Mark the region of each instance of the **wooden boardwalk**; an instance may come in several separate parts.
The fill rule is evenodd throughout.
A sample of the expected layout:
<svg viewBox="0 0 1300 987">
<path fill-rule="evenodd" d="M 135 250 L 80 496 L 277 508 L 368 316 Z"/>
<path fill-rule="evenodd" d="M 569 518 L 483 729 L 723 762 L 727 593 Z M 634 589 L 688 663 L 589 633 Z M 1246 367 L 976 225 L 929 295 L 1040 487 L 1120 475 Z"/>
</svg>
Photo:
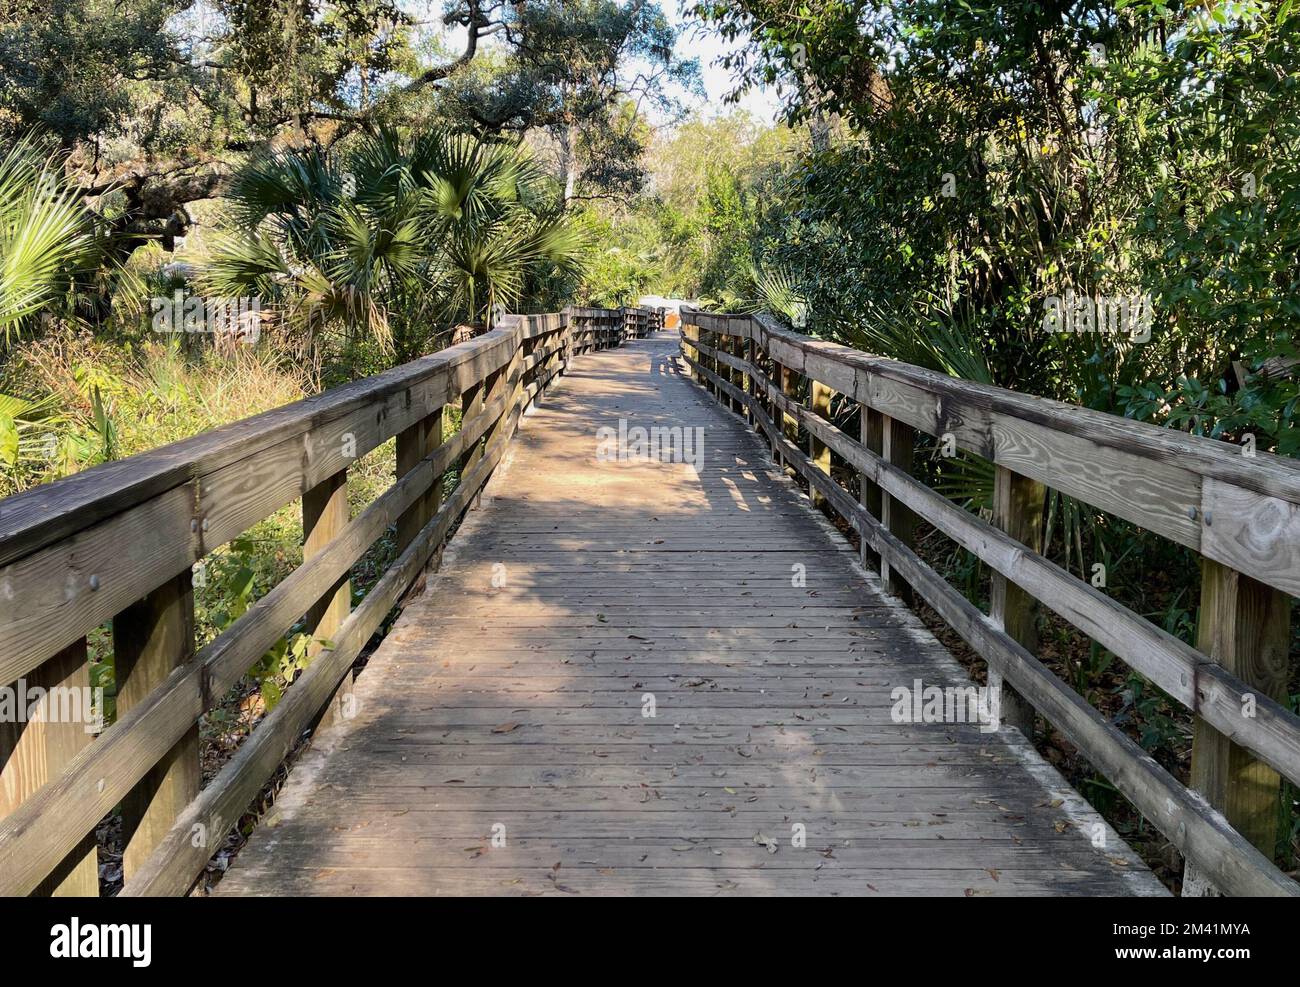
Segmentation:
<svg viewBox="0 0 1300 987">
<path fill-rule="evenodd" d="M 750 433 L 679 373 L 675 335 L 663 334 L 582 358 L 530 416 L 422 594 L 410 604 L 356 683 L 356 716 L 322 733 L 294 768 L 277 802 L 217 888 L 219 894 L 952 894 L 1160 894 L 1163 888 L 1122 841 L 1015 731 L 983 732 L 974 724 L 897 724 L 890 717 L 895 687 L 969 685 L 965 672 L 909 611 L 892 599 Z M 703 464 L 599 460 L 598 427 L 703 427 Z"/>
</svg>

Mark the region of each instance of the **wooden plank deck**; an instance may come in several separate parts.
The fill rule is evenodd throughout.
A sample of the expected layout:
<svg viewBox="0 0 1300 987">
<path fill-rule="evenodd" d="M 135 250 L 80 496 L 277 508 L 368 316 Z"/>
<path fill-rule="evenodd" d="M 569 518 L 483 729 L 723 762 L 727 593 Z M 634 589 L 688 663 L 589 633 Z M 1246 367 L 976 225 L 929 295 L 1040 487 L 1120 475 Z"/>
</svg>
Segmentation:
<svg viewBox="0 0 1300 987">
<path fill-rule="evenodd" d="M 219 894 L 956 894 L 1162 894 L 1164 889 L 1111 829 L 1016 732 L 982 733 L 975 724 L 894 724 L 890 693 L 896 686 L 969 684 L 964 671 L 906 607 L 885 596 L 851 549 L 776 467 L 757 440 L 679 373 L 674 335 L 663 334 L 580 359 L 539 410 L 526 417 L 510 452 L 419 598 L 410 604 L 356 683 L 357 716 L 322 733 L 294 768 L 275 806 L 217 888 Z M 597 428 L 630 425 L 704 427 L 704 464 L 599 461 Z M 647 693 L 655 698 L 655 717 L 643 716 Z M 791 845 L 801 825 L 807 846 Z"/>
</svg>

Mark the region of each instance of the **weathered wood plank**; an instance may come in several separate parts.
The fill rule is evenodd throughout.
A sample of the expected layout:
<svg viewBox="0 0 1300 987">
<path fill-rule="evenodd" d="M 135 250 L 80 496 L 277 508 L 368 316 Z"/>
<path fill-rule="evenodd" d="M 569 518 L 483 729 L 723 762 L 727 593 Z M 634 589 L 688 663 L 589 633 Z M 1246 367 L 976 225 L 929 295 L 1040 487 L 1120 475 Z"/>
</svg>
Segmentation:
<svg viewBox="0 0 1300 987">
<path fill-rule="evenodd" d="M 1053 401 L 957 379 L 781 329 L 763 315 L 754 317 L 756 339 L 775 361 L 804 373 L 811 359 L 822 379 L 839 389 L 822 365 L 826 360 L 854 371 L 853 398 L 929 434 L 953 433 L 958 446 L 1187 546 L 1292 595 L 1300 595 L 1300 567 L 1286 554 L 1294 543 L 1300 497 L 1300 462 L 1266 453 L 1246 458 L 1238 447 Z M 1220 534 L 1201 522 L 1206 509 L 1215 517 L 1215 506 L 1228 525 Z M 1203 496 L 1202 486 L 1220 484 Z"/>
<path fill-rule="evenodd" d="M 1300 779 L 1300 719 L 1266 695 L 1259 695 L 1251 717 L 1242 717 L 1240 696 L 1250 688 L 1222 667 L 1208 662 L 1205 656 L 1072 575 L 896 469 L 828 423 L 817 420 L 796 405 L 790 406 L 806 427 L 814 430 L 853 466 L 994 569 L 1078 627 L 1238 743 L 1251 749 L 1293 780 Z M 777 394 L 769 382 L 769 393 Z"/>
<path fill-rule="evenodd" d="M 568 872 L 591 871 L 580 890 L 717 892 L 711 875 L 761 874 L 766 894 L 860 889 L 886 861 L 895 893 L 966 893 L 982 873 L 982 888 L 1113 894 L 1161 891 L 1114 834 L 1102 851 L 1088 838 L 1099 819 L 1015 734 L 982 734 L 977 724 L 896 723 L 891 690 L 915 680 L 962 683 L 966 674 L 918 623 L 857 567 L 857 556 L 748 439 L 736 417 L 700 403 L 685 374 L 662 370 L 671 340 L 634 340 L 582 363 L 518 431 L 508 465 L 483 492 L 483 507 L 465 522 L 423 595 L 412 601 L 358 680 L 359 718 L 308 751 L 278 797 L 274 826 L 257 830 L 217 893 L 483 893 L 489 869 L 505 888 L 542 869 L 563 887 Z M 671 462 L 619 463 L 596 460 L 591 432 L 619 421 L 704 427 L 704 459 L 691 469 Z M 708 380 L 725 400 L 742 400 L 756 417 L 766 413 L 722 365 Z M 797 821 L 814 853 L 790 845 Z M 753 841 L 758 833 L 777 839 L 778 854 Z M 647 692 L 654 695 L 656 715 L 644 716 Z M 676 539 L 689 551 L 663 552 Z M 498 825 L 505 843 L 489 843 Z"/>
<path fill-rule="evenodd" d="M 260 790 L 320 708 L 336 690 L 339 681 L 363 647 L 442 542 L 452 522 L 467 508 L 505 451 L 503 442 L 489 448 L 437 513 L 416 536 L 361 603 L 340 626 L 333 642 L 303 673 L 202 794 L 190 804 L 146 864 L 123 888 L 123 896 L 183 894 L 194 883 L 218 841 Z M 196 826 L 204 826 L 210 841 L 196 846 L 192 836 Z M 514 406 L 506 414 L 513 418 L 520 410 Z"/>
<path fill-rule="evenodd" d="M 28 894 L 68 850 L 177 743 L 196 721 L 314 602 L 320 599 L 382 531 L 427 490 L 434 474 L 439 475 L 506 410 L 504 401 L 463 423 L 461 431 L 377 499 L 318 554 L 279 583 L 222 634 L 174 672 L 99 737 L 93 746 L 78 753 L 61 774 L 0 822 L 0 894 Z"/>
<path fill-rule="evenodd" d="M 194 606 L 191 572 L 186 571 L 119 615 L 113 622 L 114 669 L 117 683 L 116 708 L 120 716 L 144 701 L 175 669 L 191 660 L 195 653 Z M 185 806 L 198 794 L 201 778 L 199 756 L 199 730 L 197 721 L 167 754 L 122 801 L 123 873 L 128 879 L 151 854 Z"/>
<path fill-rule="evenodd" d="M 1202 562 L 1202 581 L 1197 648 L 1240 681 L 1235 720 L 1255 720 L 1260 696 L 1285 704 L 1287 697 L 1291 602 L 1287 596 L 1208 558 Z M 1280 778 L 1275 770 L 1214 728 L 1203 716 L 1194 721 L 1191 784 L 1212 805 L 1221 810 L 1234 827 L 1267 856 L 1272 857 L 1279 834 Z M 1197 896 L 1205 891 L 1205 877 L 1190 863 L 1184 877 L 1184 895 Z"/>
<path fill-rule="evenodd" d="M 83 703 L 90 690 L 85 639 L 74 643 L 37 668 L 25 681 L 26 690 L 45 690 L 44 698 L 31 709 L 24 710 L 22 719 L 12 722 L 0 722 L 0 822 L 7 823 L 24 814 L 45 790 L 92 741 L 90 713 Z M 74 897 L 93 897 L 98 895 L 98 875 L 96 846 L 93 834 L 70 840 L 49 857 L 48 864 L 24 892 L 41 896 Z"/>
<path fill-rule="evenodd" d="M 359 424 L 381 407 L 380 418 L 397 418 L 390 403 L 406 404 L 406 392 L 421 390 L 426 407 L 446 402 L 432 399 L 435 394 L 463 386 L 507 362 L 518 345 L 514 329 L 497 330 L 380 374 L 137 456 L 108 463 L 0 501 L 0 565 L 21 558 L 196 478 L 204 477 L 223 467 L 252 458 L 291 437 L 306 435 L 341 420 L 354 420 Z M 389 425 L 385 440 L 410 423 L 399 420 Z M 358 455 L 374 447 L 361 445 Z"/>
<path fill-rule="evenodd" d="M 305 492 L 302 503 L 304 540 L 303 551 L 304 564 L 327 548 L 330 543 L 346 529 L 350 519 L 347 472 L 342 471 Z M 320 600 L 316 601 L 304 616 L 304 629 L 312 637 L 306 652 L 312 662 L 325 649 L 330 646 L 351 610 L 351 584 L 347 575 L 342 575 Z M 329 726 L 336 717 L 349 715 L 349 707 L 352 690 L 352 678 L 350 670 L 342 679 L 335 694 L 322 711 L 318 726 Z M 419 498 L 411 509 L 419 509 L 425 498 Z M 399 455 L 398 472 L 402 473 Z"/>
<path fill-rule="evenodd" d="M 89 632 L 275 510 L 287 504 L 446 401 L 454 389 L 508 364 L 516 342 L 513 331 L 500 330 L 360 383 L 329 392 L 331 399 L 313 398 L 156 451 L 86 471 L 29 492 L 0 502 L 0 561 L 22 556 L 0 568 L 0 596 L 8 605 L 0 621 L 0 681 L 13 681 L 57 650 Z M 185 475 L 173 488 L 145 497 L 163 477 L 171 478 L 178 468 Z M 99 477 L 107 486 L 96 501 L 84 477 Z M 133 462 L 142 479 L 104 469 Z"/>
<path fill-rule="evenodd" d="M 877 520 L 869 516 L 844 490 L 819 471 L 797 447 L 785 440 L 786 452 L 808 482 L 820 486 L 824 494 L 876 549 L 966 642 L 983 656 L 1081 750 L 1083 754 L 1217 886 L 1232 894 L 1300 897 L 1300 885 L 1282 873 L 1197 793 L 1184 788 L 1132 741 L 957 592 Z"/>
<path fill-rule="evenodd" d="M 1041 555 L 1043 550 L 1043 518 L 1046 491 L 1043 485 L 998 465 L 995 469 L 993 523 L 1015 541 L 1024 545 L 1034 554 Z M 1000 572 L 994 571 L 991 578 L 991 620 L 1032 655 L 1037 652 L 1037 604 L 1032 594 L 1010 580 Z M 990 668 L 988 683 L 1000 693 L 1000 716 L 1005 723 L 1018 729 L 1027 737 L 1032 738 L 1034 730 L 1034 709 L 1009 685 L 1003 682 L 1000 671 Z"/>
</svg>

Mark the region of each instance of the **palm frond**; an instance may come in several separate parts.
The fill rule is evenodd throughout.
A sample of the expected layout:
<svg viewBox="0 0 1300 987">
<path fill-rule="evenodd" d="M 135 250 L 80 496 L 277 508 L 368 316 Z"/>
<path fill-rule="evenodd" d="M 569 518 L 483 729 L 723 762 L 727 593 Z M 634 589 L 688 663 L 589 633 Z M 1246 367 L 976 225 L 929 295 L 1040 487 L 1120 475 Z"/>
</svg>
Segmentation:
<svg viewBox="0 0 1300 987">
<path fill-rule="evenodd" d="M 60 155 L 48 153 L 38 139 L 28 138 L 11 147 L 0 161 L 0 335 L 6 343 L 12 341 L 29 321 L 67 289 L 76 271 L 87 266 L 100 244 L 89 212 L 85 209 L 80 191 L 65 176 Z"/>
</svg>

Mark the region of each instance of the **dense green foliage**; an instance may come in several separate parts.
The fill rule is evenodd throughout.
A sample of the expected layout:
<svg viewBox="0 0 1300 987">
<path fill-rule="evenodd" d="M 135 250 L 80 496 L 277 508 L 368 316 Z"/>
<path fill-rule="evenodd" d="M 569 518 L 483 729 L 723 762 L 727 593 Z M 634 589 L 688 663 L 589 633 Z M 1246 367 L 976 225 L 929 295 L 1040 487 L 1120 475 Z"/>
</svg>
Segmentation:
<svg viewBox="0 0 1300 987">
<path fill-rule="evenodd" d="M 582 239 L 534 163 L 514 147 L 431 131 L 405 138 L 387 129 L 326 152 L 305 149 L 256 159 L 234 176 L 227 194 L 232 214 L 227 230 L 215 239 L 199 280 L 209 293 L 219 296 L 256 296 L 274 307 L 291 337 L 315 345 L 323 334 L 337 334 L 346 350 L 370 344 L 404 362 L 436 348 L 451 326 L 461 321 L 485 325 L 494 307 L 516 308 L 527 300 L 526 287 L 542 278 L 575 274 Z"/>
<path fill-rule="evenodd" d="M 676 94 L 696 88 L 696 65 L 675 52 L 676 30 L 656 3 L 598 0 L 515 3 L 498 0 L 433 0 L 424 5 L 377 0 L 133 0 L 0 1 L 0 496 L 216 427 L 446 346 L 453 332 L 482 332 L 501 311 L 550 311 L 589 297 L 582 276 L 597 202 L 636 195 L 646 182 L 647 110 L 667 119 L 681 112 Z M 214 552 L 193 570 L 199 645 L 227 627 L 301 561 L 299 505 L 290 505 Z M 290 629 L 203 721 L 204 767 L 219 764 L 306 664 L 313 647 L 300 624 Z M 349 470 L 353 513 L 391 483 L 395 452 L 390 441 Z M 89 638 L 92 682 L 106 690 L 106 715 L 113 718 L 113 643 L 101 629 Z M 353 593 L 364 595 L 393 554 L 386 536 L 352 570 Z M 240 298 L 238 328 L 226 336 L 214 331 L 213 307 Z"/>
<path fill-rule="evenodd" d="M 784 79 L 791 84 L 788 112 L 794 120 L 840 119 L 842 137 L 807 155 L 785 174 L 751 241 L 756 260 L 789 273 L 808 300 L 814 330 L 938 367 L 1039 393 L 1233 439 L 1251 431 L 1263 447 L 1291 453 L 1300 448 L 1294 381 L 1258 373 L 1268 359 L 1295 359 L 1300 129 L 1300 78 L 1296 78 L 1299 17 L 1289 6 L 1067 3 L 895 4 L 856 0 L 821 3 L 797 12 L 778 2 L 699 3 L 696 9 L 733 36 L 753 32 L 757 45 L 734 60 L 743 81 Z M 1087 297 L 1149 297 L 1153 314 L 1150 340 L 1044 330 L 1046 299 L 1071 292 Z M 900 325 L 929 338 L 909 346 Z"/>
</svg>

